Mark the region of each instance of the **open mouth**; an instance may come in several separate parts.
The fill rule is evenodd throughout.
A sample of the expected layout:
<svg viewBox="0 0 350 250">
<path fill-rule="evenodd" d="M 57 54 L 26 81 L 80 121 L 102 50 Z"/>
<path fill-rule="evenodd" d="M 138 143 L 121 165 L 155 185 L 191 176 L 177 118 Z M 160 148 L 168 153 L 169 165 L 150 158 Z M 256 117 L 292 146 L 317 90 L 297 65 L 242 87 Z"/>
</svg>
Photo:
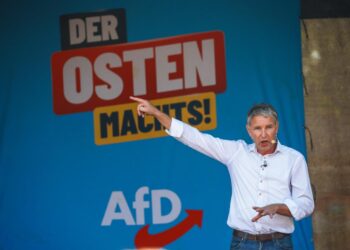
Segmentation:
<svg viewBox="0 0 350 250">
<path fill-rule="evenodd" d="M 261 146 L 268 146 L 269 145 L 269 141 L 268 140 L 264 140 L 260 142 Z"/>
</svg>

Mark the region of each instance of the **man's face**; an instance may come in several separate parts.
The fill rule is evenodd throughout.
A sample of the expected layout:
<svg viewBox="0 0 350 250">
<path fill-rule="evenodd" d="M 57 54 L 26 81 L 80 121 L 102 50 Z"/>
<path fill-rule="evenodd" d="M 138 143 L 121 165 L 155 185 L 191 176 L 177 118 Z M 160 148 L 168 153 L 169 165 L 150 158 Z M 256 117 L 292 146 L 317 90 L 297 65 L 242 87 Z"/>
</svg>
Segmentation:
<svg viewBox="0 0 350 250">
<path fill-rule="evenodd" d="M 276 136 L 278 131 L 278 122 L 274 120 L 274 118 L 269 116 L 267 117 L 259 115 L 255 115 L 251 120 L 250 124 L 247 124 L 246 128 L 250 136 L 255 143 L 256 145 L 257 151 L 261 154 L 265 155 L 266 154 L 270 154 L 274 152 L 276 147 L 276 143 L 272 143 L 272 140 L 276 140 Z"/>
</svg>

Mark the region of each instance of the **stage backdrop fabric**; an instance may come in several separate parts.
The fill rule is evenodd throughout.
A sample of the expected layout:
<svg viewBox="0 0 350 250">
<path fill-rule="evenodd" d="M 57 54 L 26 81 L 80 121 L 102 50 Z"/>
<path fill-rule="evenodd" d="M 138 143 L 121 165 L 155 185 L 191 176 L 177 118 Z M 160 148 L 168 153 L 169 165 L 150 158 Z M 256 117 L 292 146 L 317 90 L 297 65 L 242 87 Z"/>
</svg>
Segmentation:
<svg viewBox="0 0 350 250">
<path fill-rule="evenodd" d="M 152 99 L 163 109 L 190 122 L 206 132 L 221 138 L 251 141 L 245 130 L 246 113 L 254 103 L 267 102 L 275 106 L 280 116 L 279 141 L 305 154 L 304 118 L 299 17 L 300 13 L 299 1 L 222 0 L 212 1 L 157 0 L 41 1 L 18 1 L 4 1 L 1 8 L 0 107 L 0 249 L 12 250 L 29 249 L 42 250 L 89 249 L 134 249 L 145 245 L 147 241 L 167 249 L 229 249 L 232 231 L 226 224 L 231 190 L 229 175 L 225 166 L 188 148 L 166 135 L 156 122 L 148 117 L 143 120 L 136 117 L 134 107 L 127 95 L 136 94 Z M 293 240 L 296 250 L 313 249 L 311 217 L 296 223 Z M 71 39 L 75 35 L 77 47 L 61 43 L 63 39 Z M 100 40 L 110 40 L 111 44 L 103 44 Z M 61 20 L 76 20 L 68 24 Z"/>
</svg>

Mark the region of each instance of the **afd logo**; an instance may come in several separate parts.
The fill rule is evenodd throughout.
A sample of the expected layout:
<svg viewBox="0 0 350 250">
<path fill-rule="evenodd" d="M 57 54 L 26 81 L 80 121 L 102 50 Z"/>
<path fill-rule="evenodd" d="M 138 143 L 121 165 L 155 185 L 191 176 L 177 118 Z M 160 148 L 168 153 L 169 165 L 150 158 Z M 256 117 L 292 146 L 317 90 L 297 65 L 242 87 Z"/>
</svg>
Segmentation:
<svg viewBox="0 0 350 250">
<path fill-rule="evenodd" d="M 182 209 L 181 201 L 178 195 L 173 191 L 165 189 L 150 190 L 146 185 L 138 189 L 135 194 L 135 199 L 132 203 L 132 209 L 128 204 L 122 191 L 113 191 L 110 196 L 105 213 L 103 217 L 101 225 L 104 226 L 111 226 L 113 221 L 124 221 L 126 225 L 130 226 L 139 225 L 144 225 L 137 233 L 134 242 L 137 249 L 146 248 L 161 248 L 176 240 L 185 234 L 195 225 L 201 228 L 203 212 L 202 210 L 186 210 L 187 217 L 176 225 L 162 232 L 155 234 L 150 234 L 149 231 L 150 224 L 146 224 L 146 210 L 150 209 L 153 225 L 170 223 L 176 220 L 180 214 Z M 167 212 L 166 214 L 162 208 L 164 204 L 168 204 Z"/>
</svg>

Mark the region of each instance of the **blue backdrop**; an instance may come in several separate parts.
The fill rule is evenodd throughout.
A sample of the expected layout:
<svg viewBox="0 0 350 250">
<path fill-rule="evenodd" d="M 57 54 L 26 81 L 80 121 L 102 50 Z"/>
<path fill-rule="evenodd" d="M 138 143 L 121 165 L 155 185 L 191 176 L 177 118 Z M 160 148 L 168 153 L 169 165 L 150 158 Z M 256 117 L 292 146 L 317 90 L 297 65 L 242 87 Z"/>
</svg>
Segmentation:
<svg viewBox="0 0 350 250">
<path fill-rule="evenodd" d="M 225 35 L 227 91 L 217 95 L 217 129 L 208 132 L 223 138 L 250 140 L 245 130 L 246 112 L 253 103 L 268 102 L 275 106 L 280 115 L 280 126 L 279 139 L 285 144 L 305 153 L 303 94 L 301 74 L 301 51 L 299 23 L 300 6 L 297 0 L 274 1 L 246 0 L 187 1 L 183 0 L 164 1 L 160 0 L 80 1 L 28 1 L 18 0 L 3 2 L 1 10 L 0 103 L 0 249 L 9 250 L 16 249 L 56 250 L 69 249 L 133 249 L 135 234 L 146 224 L 150 224 L 150 232 L 154 233 L 163 231 L 175 226 L 186 218 L 186 209 L 202 210 L 204 214 L 201 228 L 195 226 L 164 248 L 169 249 L 228 249 L 232 231 L 226 224 L 229 206 L 230 184 L 228 172 L 224 166 L 190 149 L 167 137 L 100 146 L 95 145 L 93 131 L 93 114 L 89 112 L 58 116 L 53 111 L 51 68 L 51 55 L 60 49 L 60 37 L 59 16 L 70 13 L 91 12 L 107 9 L 125 8 L 126 13 L 128 42 L 138 41 L 221 29 Z M 151 190 L 172 190 L 181 200 L 181 212 L 174 221 L 164 224 L 152 224 L 152 209 L 145 209 L 145 223 L 141 225 L 128 225 L 122 220 L 115 220 L 109 227 L 101 225 L 112 191 L 122 193 L 133 217 L 135 213 L 133 206 L 136 191 L 144 185 Z M 293 238 L 296 249 L 313 249 L 311 219 L 307 218 L 297 223 Z M 164 200 L 164 214 L 171 209 L 169 202 Z M 151 202 L 151 192 L 143 198 Z M 117 212 L 123 209 L 117 206 Z"/>
</svg>

